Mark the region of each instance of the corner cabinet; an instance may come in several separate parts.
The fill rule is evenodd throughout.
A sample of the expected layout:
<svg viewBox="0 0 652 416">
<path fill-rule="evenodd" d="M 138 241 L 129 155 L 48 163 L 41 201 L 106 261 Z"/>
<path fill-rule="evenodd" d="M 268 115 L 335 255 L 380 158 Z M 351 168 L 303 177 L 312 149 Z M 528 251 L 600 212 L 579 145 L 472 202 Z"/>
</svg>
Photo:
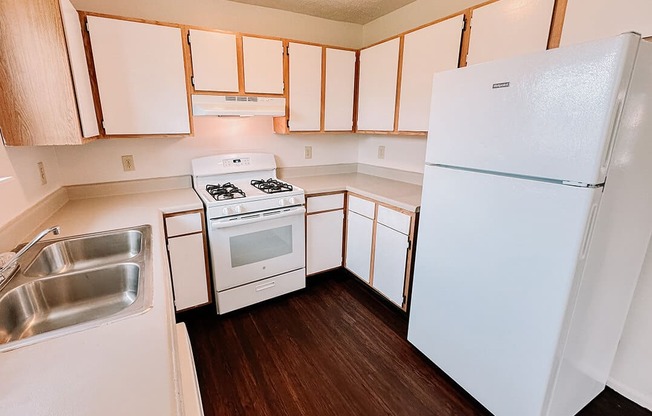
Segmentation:
<svg viewBox="0 0 652 416">
<path fill-rule="evenodd" d="M 413 242 L 416 236 L 417 214 L 351 194 L 348 197 L 346 255 L 345 267 L 401 309 L 407 310 L 413 255 Z"/>
<path fill-rule="evenodd" d="M 501 0 L 472 10 L 471 29 L 469 49 L 467 57 L 467 64 L 473 64 L 511 57 L 518 55 L 546 50 L 548 41 L 555 0 Z"/>
<path fill-rule="evenodd" d="M 394 131 L 394 124 L 397 90 L 399 61 L 399 50 L 400 42 L 399 37 L 360 51 L 360 65 L 357 131 Z"/>
<path fill-rule="evenodd" d="M 611 0 L 574 0 L 567 3 L 561 38 L 561 46 L 565 46 L 618 35 L 625 32 L 635 31 L 645 37 L 652 36 L 652 2 L 648 0 L 620 0 L 616 2 Z"/>
<path fill-rule="evenodd" d="M 356 51 L 295 42 L 288 42 L 288 99 L 287 103 L 288 109 L 286 116 L 275 119 L 275 132 L 280 134 L 318 132 L 353 132 L 354 102 L 357 58 Z"/>
<path fill-rule="evenodd" d="M 88 16 L 87 20 L 94 66 L 96 74 L 103 119 L 105 136 L 152 136 L 187 135 L 191 134 L 190 117 L 181 29 L 176 27 L 94 16 Z"/>
<path fill-rule="evenodd" d="M 306 273 L 309 275 L 337 268 L 342 266 L 344 214 L 344 193 L 312 195 L 306 198 L 307 213 L 306 242 Z"/>
<path fill-rule="evenodd" d="M 2 32 L 0 39 L 0 119 L 0 134 L 7 146 L 80 144 L 98 136 L 99 132 L 79 18 L 75 9 L 68 0 L 34 0 L 30 1 L 4 0 L 0 2 L 0 25 Z"/>
<path fill-rule="evenodd" d="M 325 48 L 324 101 L 324 131 L 329 132 L 353 132 L 353 116 L 355 88 L 356 61 L 357 59 L 355 51 Z"/>
<path fill-rule="evenodd" d="M 433 73 L 457 68 L 459 58 L 464 20 L 463 14 L 458 16 L 407 34 L 404 37 L 403 54 L 398 123 L 398 130 L 416 132 L 428 130 L 432 92 Z"/>
<path fill-rule="evenodd" d="M 203 209 L 194 211 L 186 211 L 164 215 L 166 241 L 173 288 L 175 306 L 176 312 L 208 304 L 212 301 L 207 255 L 208 251 L 206 230 Z"/>
</svg>

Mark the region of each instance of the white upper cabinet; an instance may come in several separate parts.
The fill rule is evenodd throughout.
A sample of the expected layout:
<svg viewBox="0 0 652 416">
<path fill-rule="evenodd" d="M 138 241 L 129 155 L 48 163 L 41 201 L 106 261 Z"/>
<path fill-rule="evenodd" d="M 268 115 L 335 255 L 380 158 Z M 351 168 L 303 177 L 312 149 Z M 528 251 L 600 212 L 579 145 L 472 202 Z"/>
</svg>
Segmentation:
<svg viewBox="0 0 652 416">
<path fill-rule="evenodd" d="M 80 21 L 78 12 L 70 2 L 69 0 L 60 0 L 60 5 L 72 76 L 80 119 L 82 134 L 84 138 L 94 137 L 99 135 L 99 128 L 97 120 L 85 50 Z"/>
<path fill-rule="evenodd" d="M 289 43 L 289 107 L 290 111 L 289 118 L 289 126 L 291 131 L 320 131 L 321 127 L 322 53 L 322 47 L 295 43 Z"/>
<path fill-rule="evenodd" d="M 399 51 L 400 39 L 396 38 L 391 40 L 361 51 L 360 58 L 359 100 L 358 117 L 358 130 L 392 131 L 394 127 L 394 121 L 396 98 Z"/>
<path fill-rule="evenodd" d="M 284 90 L 283 73 L 283 41 L 277 40 L 249 37 L 243 36 L 244 73 L 245 93 L 258 93 L 283 94 Z"/>
<path fill-rule="evenodd" d="M 471 30 L 469 50 L 467 61 L 468 65 L 534 52 L 546 50 L 554 5 L 554 0 L 501 0 L 474 10 L 471 19 Z"/>
<path fill-rule="evenodd" d="M 324 118 L 324 127 L 325 131 L 352 131 L 353 125 L 354 91 L 355 83 L 355 67 L 356 57 L 355 52 L 350 51 L 326 48 L 326 55 L 325 103 Z"/>
<path fill-rule="evenodd" d="M 405 35 L 404 42 L 403 61 L 398 130 L 403 131 L 428 131 L 430 102 L 432 95 L 432 79 L 434 73 L 457 68 L 458 64 L 463 26 L 464 25 L 463 14 L 439 23 Z"/>
<path fill-rule="evenodd" d="M 193 77 L 194 88 L 198 91 L 229 92 L 239 92 L 238 75 L 238 65 L 236 39 L 236 35 L 232 34 L 197 30 L 189 30 L 190 37 Z"/>
<path fill-rule="evenodd" d="M 90 16 L 88 20 L 91 41 L 106 135 L 133 135 L 186 134 L 190 133 L 189 115 L 181 32 L 179 28 Z"/>
<path fill-rule="evenodd" d="M 564 46 L 617 35 L 626 32 L 634 31 L 640 33 L 643 37 L 652 36 L 652 1 L 648 0 L 573 0 L 568 2 L 563 26 L 560 46 Z"/>
</svg>

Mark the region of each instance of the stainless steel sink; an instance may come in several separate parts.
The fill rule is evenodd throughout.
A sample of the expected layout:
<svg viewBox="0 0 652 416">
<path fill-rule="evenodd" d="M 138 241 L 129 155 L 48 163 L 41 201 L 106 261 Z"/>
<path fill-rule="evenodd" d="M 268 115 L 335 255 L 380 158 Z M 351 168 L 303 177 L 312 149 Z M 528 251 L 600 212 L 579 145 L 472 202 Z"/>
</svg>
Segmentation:
<svg viewBox="0 0 652 416">
<path fill-rule="evenodd" d="M 127 261 L 140 253 L 142 249 L 142 232 L 138 230 L 127 230 L 122 232 L 74 238 L 50 244 L 44 247 L 37 255 L 32 263 L 27 268 L 23 274 L 32 277 L 42 277 L 77 270 L 87 269 L 102 264 Z"/>
<path fill-rule="evenodd" d="M 133 228 L 79 236 L 39 243 L 31 249 L 34 254 L 28 255 L 20 265 L 20 271 L 0 293 L 0 352 L 33 343 L 44 339 L 90 328 L 145 312 L 151 308 L 153 295 L 150 245 L 151 233 L 150 225 Z M 28 264 L 23 273 L 23 263 Z"/>
</svg>

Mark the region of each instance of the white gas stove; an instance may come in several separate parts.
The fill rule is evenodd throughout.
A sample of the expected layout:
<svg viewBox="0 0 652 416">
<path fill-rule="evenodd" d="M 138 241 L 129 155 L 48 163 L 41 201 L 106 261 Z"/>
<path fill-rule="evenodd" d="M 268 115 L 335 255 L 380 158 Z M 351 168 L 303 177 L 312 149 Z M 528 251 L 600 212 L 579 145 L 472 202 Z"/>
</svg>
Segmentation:
<svg viewBox="0 0 652 416">
<path fill-rule="evenodd" d="M 305 198 L 303 190 L 277 179 L 274 155 L 261 153 L 218 155 L 194 159 L 192 163 L 194 188 L 202 200 L 205 207 L 217 311 L 221 314 L 305 287 Z"/>
</svg>

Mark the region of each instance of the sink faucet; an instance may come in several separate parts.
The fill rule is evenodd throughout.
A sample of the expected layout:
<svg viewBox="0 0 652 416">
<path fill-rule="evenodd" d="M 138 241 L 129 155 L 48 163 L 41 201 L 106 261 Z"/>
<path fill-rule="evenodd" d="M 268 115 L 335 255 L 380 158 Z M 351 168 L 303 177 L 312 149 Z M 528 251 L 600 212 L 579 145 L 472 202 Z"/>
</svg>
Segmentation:
<svg viewBox="0 0 652 416">
<path fill-rule="evenodd" d="M 0 289 L 8 283 L 17 270 L 18 266 L 17 262 L 29 249 L 51 232 L 55 235 L 60 235 L 60 226 L 55 226 L 50 228 L 49 228 L 42 231 L 31 241 L 27 244 L 12 258 L 0 268 Z"/>
</svg>

